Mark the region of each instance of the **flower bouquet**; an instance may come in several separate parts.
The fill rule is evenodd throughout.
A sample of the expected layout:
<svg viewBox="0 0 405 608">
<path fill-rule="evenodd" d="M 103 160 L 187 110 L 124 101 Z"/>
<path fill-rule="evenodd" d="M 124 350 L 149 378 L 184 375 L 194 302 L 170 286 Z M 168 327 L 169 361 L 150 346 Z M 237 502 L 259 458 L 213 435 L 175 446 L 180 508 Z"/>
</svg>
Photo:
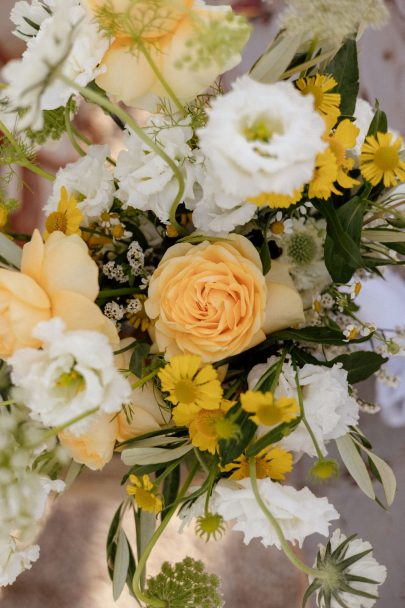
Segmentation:
<svg viewBox="0 0 405 608">
<path fill-rule="evenodd" d="M 340 517 L 333 505 L 307 488 L 295 489 L 287 477 L 301 457 L 312 480 L 327 480 L 345 467 L 368 498 L 390 505 L 395 495 L 395 476 L 359 428 L 359 411 L 377 411 L 358 397 L 355 384 L 371 376 L 404 347 L 394 334 L 364 322 L 357 300 L 363 281 L 399 263 L 405 251 L 403 195 L 405 164 L 401 137 L 389 130 L 383 109 L 358 98 L 357 42 L 364 27 L 383 24 L 388 14 L 381 0 L 289 0 L 280 20 L 280 31 L 249 71 L 225 91 L 218 76 L 238 64 L 251 30 L 247 21 L 227 6 L 210 6 L 199 0 L 34 0 L 16 3 L 10 15 L 17 35 L 27 43 L 22 57 L 5 65 L 1 95 L 1 208 L 0 329 L 0 585 L 9 585 L 38 558 L 39 548 L 34 541 L 49 493 L 62 493 L 86 467 L 99 471 L 117 451 L 126 467 L 122 502 L 117 507 L 107 540 L 107 560 L 115 600 L 127 584 L 138 605 L 159 608 L 212 608 L 223 605 L 217 577 L 191 558 L 175 564 L 164 563 L 158 576 L 146 577 L 147 560 L 162 533 L 175 514 L 204 541 L 216 541 L 231 523 L 248 544 L 253 537 L 280 549 L 310 580 L 301 606 L 314 594 L 319 608 L 371 608 L 386 577 L 368 542 L 328 527 Z M 13 233 L 9 220 L 17 204 L 7 195 L 7 182 L 18 164 L 50 181 L 51 192 L 45 204 L 45 228 L 30 235 Z M 74 118 L 84 103 L 100 107 L 120 133 L 120 150 L 114 154 L 107 145 L 95 145 L 77 128 Z M 66 134 L 80 158 L 52 175 L 36 162 L 37 147 Z M 291 547 L 315 532 L 327 537 L 313 563 L 307 565 Z M 132 510 L 136 528 L 132 539 L 122 528 L 123 515 Z M 336 444 L 340 462 L 330 455 L 331 444 Z"/>
</svg>

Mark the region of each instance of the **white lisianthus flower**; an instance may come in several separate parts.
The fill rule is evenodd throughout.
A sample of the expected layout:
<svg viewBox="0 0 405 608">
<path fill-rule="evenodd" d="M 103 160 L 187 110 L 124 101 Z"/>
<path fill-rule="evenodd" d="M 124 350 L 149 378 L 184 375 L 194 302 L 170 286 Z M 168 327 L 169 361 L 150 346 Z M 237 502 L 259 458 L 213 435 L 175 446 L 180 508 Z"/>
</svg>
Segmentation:
<svg viewBox="0 0 405 608">
<path fill-rule="evenodd" d="M 326 567 L 333 568 L 334 563 L 338 568 L 340 563 L 359 554 L 360 559 L 358 559 L 342 570 L 339 570 L 339 577 L 335 591 L 342 603 L 336 601 L 335 597 L 331 597 L 330 608 L 340 608 L 343 604 L 349 608 L 372 608 L 377 600 L 360 594 L 363 593 L 378 597 L 378 587 L 385 582 L 387 575 L 387 570 L 385 566 L 379 564 L 373 556 L 372 549 L 372 545 L 367 541 L 357 538 L 355 538 L 347 544 L 342 554 L 335 561 L 333 553 L 339 546 L 346 541 L 347 537 L 338 529 L 334 531 L 330 541 L 330 557 L 326 557 L 326 546 L 319 545 L 319 557 L 322 565 L 325 562 Z M 358 593 L 352 593 L 339 589 L 339 582 L 344 582 Z M 327 608 L 322 598 L 321 589 L 317 594 L 317 606 L 320 608 Z M 354 580 L 350 577 L 358 577 L 376 582 L 365 582 Z M 364 552 L 368 552 L 366 555 L 360 556 Z"/>
<path fill-rule="evenodd" d="M 119 373 L 114 364 L 113 353 L 107 338 L 101 333 L 86 330 L 66 331 L 63 321 L 57 317 L 49 321 L 38 324 L 33 333 L 44 345 L 42 350 L 30 348 L 20 349 L 7 361 L 12 367 L 12 381 L 16 388 L 16 398 L 27 406 L 33 419 L 41 421 L 44 425 L 53 427 L 66 424 L 71 420 L 92 410 L 108 413 L 116 413 L 128 399 L 131 392 L 131 387 L 125 378 Z M 69 432 L 79 435 L 87 430 L 94 416 L 89 416 L 69 427 Z"/>
<path fill-rule="evenodd" d="M 50 110 L 65 105 L 71 95 L 77 91 L 58 78 L 62 75 L 82 86 L 88 85 L 100 71 L 98 65 L 108 46 L 108 40 L 100 34 L 97 24 L 92 21 L 87 11 L 74 0 L 69 0 L 58 4 L 53 13 L 43 20 L 36 36 L 31 38 L 21 59 L 10 61 L 3 70 L 3 77 L 8 84 L 4 92 L 8 100 L 10 111 L 22 110 L 23 112 L 18 124 L 20 131 L 29 128 L 40 130 L 43 126 L 42 110 Z"/>
<path fill-rule="evenodd" d="M 314 101 L 312 96 L 302 96 L 291 83 L 283 82 L 272 84 L 265 84 L 257 82 L 244 75 L 234 83 L 232 91 L 216 98 L 208 112 L 208 121 L 206 126 L 198 131 L 200 146 L 209 161 L 208 170 L 217 178 L 225 192 L 241 197 L 253 197 L 265 192 L 290 195 L 312 179 L 317 154 L 323 151 L 327 145 L 322 139 L 325 129 L 324 121 L 314 109 Z"/>
<path fill-rule="evenodd" d="M 364 142 L 368 132 L 369 128 L 374 116 L 375 112 L 373 108 L 369 102 L 363 99 L 357 98 L 354 114 L 355 118 L 355 125 L 360 131 L 356 139 L 356 144 L 353 150 L 353 152 L 357 158 L 359 157 L 361 152 L 361 148 Z"/>
<path fill-rule="evenodd" d="M 318 293 L 332 281 L 324 261 L 324 243 L 326 235 L 326 223 L 324 219 L 317 220 L 308 217 L 302 218 L 296 219 L 291 219 L 291 230 L 277 237 L 277 243 L 283 251 L 279 260 L 287 265 L 296 287 L 300 292 L 304 302 L 304 307 L 310 306 L 314 295 Z"/>
<path fill-rule="evenodd" d="M 311 534 L 318 533 L 328 537 L 328 529 L 331 521 L 339 518 L 339 514 L 326 498 L 318 498 L 306 487 L 298 491 L 293 487 L 279 484 L 266 478 L 257 480 L 259 492 L 268 509 L 277 520 L 287 541 L 297 543 L 301 546 L 305 538 Z M 251 481 L 247 478 L 236 483 L 222 480 L 215 486 L 213 503 L 210 509 L 220 514 L 225 521 L 237 520 L 232 529 L 243 532 L 245 545 L 249 543 L 253 538 L 260 538 L 264 546 L 275 546 L 280 549 L 281 545 L 274 529 L 267 519 L 257 502 L 251 487 Z"/>
<path fill-rule="evenodd" d="M 38 560 L 39 556 L 39 545 L 33 545 L 19 551 L 16 540 L 9 535 L 5 536 L 0 535 L 0 587 L 10 585 L 14 583 L 16 579 L 23 571 L 31 569 L 32 563 Z"/>
<path fill-rule="evenodd" d="M 178 182 L 172 170 L 162 158 L 152 150 L 135 134 L 131 133 L 127 136 L 125 141 L 126 149 L 119 154 L 115 171 L 115 176 L 119 184 L 117 195 L 126 207 L 131 207 L 145 211 L 152 210 L 163 223 L 168 223 L 170 210 L 179 188 Z M 188 142 L 194 134 L 187 119 L 177 123 L 171 124 L 166 117 L 153 116 L 149 119 L 146 131 L 163 149 L 179 168 L 185 181 L 184 201 L 188 207 L 192 206 L 196 196 L 194 188 L 200 180 L 203 157 L 198 151 L 193 151 Z"/>
<path fill-rule="evenodd" d="M 108 145 L 96 145 L 89 147 L 87 155 L 60 169 L 53 184 L 53 191 L 44 208 L 45 213 L 49 214 L 57 209 L 61 194 L 61 189 L 64 185 L 69 194 L 73 194 L 82 201 L 77 204 L 84 217 L 85 222 L 100 216 L 103 211 L 108 211 L 112 205 L 115 191 L 114 178 L 106 165 L 106 159 L 109 153 Z"/>
<path fill-rule="evenodd" d="M 323 454 L 327 454 L 326 443 L 331 440 L 339 438 L 347 433 L 351 425 L 356 425 L 359 415 L 359 409 L 356 400 L 348 394 L 347 373 L 339 363 L 330 368 L 308 364 L 304 365 L 299 371 L 299 380 L 302 392 L 306 419 L 314 435 Z M 283 438 L 280 443 L 287 451 L 304 452 L 311 456 L 316 456 L 316 450 L 312 440 L 304 424 L 301 422 L 293 433 Z M 283 366 L 275 396 L 278 398 L 284 395 L 297 397 L 295 373 L 291 364 L 287 362 Z M 266 363 L 255 366 L 251 371 L 248 377 L 249 387 L 253 389 L 262 375 L 277 359 L 271 357 Z"/>
</svg>

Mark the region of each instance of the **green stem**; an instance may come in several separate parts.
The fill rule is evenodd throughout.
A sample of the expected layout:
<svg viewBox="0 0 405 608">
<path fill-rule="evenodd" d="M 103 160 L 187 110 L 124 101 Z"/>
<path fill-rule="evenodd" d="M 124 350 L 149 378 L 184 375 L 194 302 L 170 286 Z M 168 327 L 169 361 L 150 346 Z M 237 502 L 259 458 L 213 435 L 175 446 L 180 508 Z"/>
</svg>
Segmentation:
<svg viewBox="0 0 405 608">
<path fill-rule="evenodd" d="M 212 491 L 213 486 L 215 482 L 218 470 L 217 464 L 217 460 L 211 464 L 212 467 L 209 473 L 209 476 L 207 482 L 208 486 L 206 500 L 205 499 L 204 515 L 207 516 L 209 512 L 209 502 L 211 497 Z"/>
<path fill-rule="evenodd" d="M 105 298 L 122 296 L 125 295 L 140 294 L 144 293 L 138 288 L 131 288 L 130 287 L 126 288 L 110 289 L 100 291 L 96 299 L 101 299 Z"/>
<path fill-rule="evenodd" d="M 70 118 L 69 103 L 65 106 L 64 114 L 66 131 L 69 139 L 73 147 L 78 153 L 78 154 L 83 157 L 87 154 L 81 147 L 78 143 L 74 134 Z"/>
<path fill-rule="evenodd" d="M 297 367 L 294 358 L 293 360 L 293 366 L 295 373 L 295 379 L 298 398 L 300 408 L 300 412 L 302 419 L 302 421 L 307 430 L 314 445 L 318 458 L 321 460 L 325 457 L 320 449 L 319 445 L 313 432 L 306 418 L 303 399 L 301 387 L 299 381 L 299 376 Z"/>
<path fill-rule="evenodd" d="M 66 84 L 79 92 L 85 99 L 98 105 L 110 113 L 115 115 L 128 125 L 137 136 L 154 152 L 162 158 L 171 169 L 179 184 L 178 192 L 173 202 L 170 213 L 170 220 L 172 224 L 179 233 L 184 233 L 184 229 L 177 221 L 175 217 L 177 209 L 182 200 L 185 189 L 185 184 L 183 176 L 180 170 L 172 158 L 150 137 L 146 134 L 145 130 L 140 127 L 130 114 L 95 91 L 92 90 L 87 87 L 83 87 L 61 74 L 60 79 Z"/>
<path fill-rule="evenodd" d="M 24 168 L 25 168 L 49 181 L 53 182 L 55 180 L 55 176 L 48 172 L 44 169 L 37 165 L 36 165 L 27 158 L 23 160 L 17 160 L 14 162 Z M 0 130 L 3 134 L 8 140 L 14 149 L 17 153 L 21 154 L 23 151 L 21 147 L 16 139 L 3 122 L 0 119 Z"/>
<path fill-rule="evenodd" d="M 161 523 L 152 536 L 143 553 L 138 562 L 132 583 L 133 591 L 135 596 L 139 601 L 143 602 L 148 606 L 154 608 L 167 608 L 167 602 L 156 598 L 151 598 L 146 594 L 141 591 L 140 584 L 141 577 L 146 565 L 146 563 L 155 545 L 163 533 L 175 512 L 181 500 L 186 493 L 192 481 L 199 466 L 197 462 L 190 471 L 190 472 L 178 495 L 177 499 Z"/>
<path fill-rule="evenodd" d="M 142 386 L 150 380 L 154 378 L 157 374 L 159 370 L 160 369 L 156 369 L 146 376 L 142 378 L 136 382 L 132 384 L 132 388 L 133 390 Z"/>
<path fill-rule="evenodd" d="M 9 401 L 4 401 L 0 402 L 0 407 L 3 406 L 7 406 L 16 404 L 17 402 L 13 400 L 7 400 Z"/>
<path fill-rule="evenodd" d="M 99 411 L 99 408 L 94 408 L 83 413 L 63 424 L 58 426 L 51 429 L 43 435 L 41 437 L 39 441 L 29 447 L 37 447 L 45 442 L 49 439 L 58 435 L 66 429 L 76 423 L 95 413 Z"/>
<path fill-rule="evenodd" d="M 310 567 L 300 560 L 289 545 L 285 537 L 281 527 L 278 521 L 269 510 L 263 500 L 259 492 L 256 476 L 256 462 L 255 457 L 249 458 L 249 466 L 250 476 L 253 493 L 259 506 L 276 533 L 282 549 L 285 555 L 294 566 L 309 576 L 316 578 L 328 578 L 326 573 Z"/>
</svg>

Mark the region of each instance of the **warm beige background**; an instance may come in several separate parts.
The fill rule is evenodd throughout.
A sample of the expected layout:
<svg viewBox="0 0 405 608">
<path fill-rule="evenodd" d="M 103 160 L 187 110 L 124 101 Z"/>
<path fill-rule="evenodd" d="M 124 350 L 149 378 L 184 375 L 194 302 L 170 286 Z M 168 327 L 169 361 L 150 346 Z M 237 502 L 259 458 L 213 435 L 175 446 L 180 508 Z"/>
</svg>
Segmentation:
<svg viewBox="0 0 405 608">
<path fill-rule="evenodd" d="M 122 496 L 119 481 L 122 468 L 118 458 L 101 474 L 86 474 L 50 509 L 47 521 L 40 539 L 41 557 L 31 571 L 21 576 L 14 587 L 6 589 L 0 599 L 0 608 L 126 608 L 136 604 L 126 593 L 114 605 L 105 565 L 105 540 L 110 520 Z M 265 551 L 259 542 L 244 547 L 239 533 L 229 533 L 221 542 L 206 545 L 195 537 L 191 530 L 179 538 L 175 521 L 152 556 L 152 572 L 165 559 L 176 561 L 187 554 L 202 558 L 212 570 L 222 575 L 227 608 L 296 608 L 304 581 L 294 573 L 278 551 Z M 377 452 L 388 460 L 396 471 L 400 484 L 398 499 L 389 513 L 384 512 L 364 497 L 346 474 L 336 482 L 314 489 L 319 495 L 327 493 L 342 515 L 341 526 L 348 533 L 356 532 L 373 542 L 378 559 L 389 567 L 389 580 L 383 588 L 379 608 L 403 608 L 405 604 L 405 586 L 403 572 L 405 560 L 405 536 L 403 518 L 405 503 L 404 483 L 405 475 L 404 430 L 384 427 L 380 417 L 366 417 L 362 425 L 372 441 Z M 372 100 L 377 97 L 389 115 L 391 125 L 400 131 L 404 124 L 405 63 L 404 44 L 405 0 L 396 0 L 389 3 L 393 14 L 393 21 L 380 32 L 368 32 L 362 40 L 360 56 L 364 96 Z M 29 230 L 40 221 L 40 211 L 48 185 L 25 173 L 21 176 L 27 187 L 22 190 L 20 184 L 16 184 L 16 191 L 20 194 L 23 206 L 17 221 L 18 230 Z M 0 58 L 4 62 L 21 51 L 19 41 L 10 35 L 8 15 L 12 0 L 0 0 Z M 101 115 L 81 113 L 81 127 L 97 142 L 106 140 L 113 142 L 114 132 Z M 76 157 L 64 140 L 61 145 L 51 147 L 41 152 L 41 160 L 51 172 Z M 255 36 L 248 48 L 247 65 L 264 48 L 275 23 L 271 18 L 266 23 L 257 21 Z M 251 14 L 258 14 L 262 8 L 259 1 L 242 0 L 238 4 L 248 8 Z M 306 464 L 303 460 L 294 472 L 298 482 L 305 483 Z M 308 560 L 312 560 L 314 553 L 311 547 L 317 539 L 307 545 Z M 276 12 L 281 3 L 275 0 L 273 7 Z"/>
</svg>

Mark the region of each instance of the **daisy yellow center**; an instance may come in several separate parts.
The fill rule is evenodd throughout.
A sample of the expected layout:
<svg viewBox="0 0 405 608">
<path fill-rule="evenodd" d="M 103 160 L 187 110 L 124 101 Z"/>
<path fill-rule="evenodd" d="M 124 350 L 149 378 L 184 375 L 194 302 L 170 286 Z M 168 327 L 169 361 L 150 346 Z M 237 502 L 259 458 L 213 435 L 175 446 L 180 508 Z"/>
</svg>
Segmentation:
<svg viewBox="0 0 405 608">
<path fill-rule="evenodd" d="M 46 221 L 46 230 L 50 233 L 56 231 L 60 231 L 66 233 L 68 225 L 68 221 L 65 212 L 56 211 L 51 213 L 48 217 Z"/>
<path fill-rule="evenodd" d="M 178 402 L 189 404 L 194 402 L 198 397 L 199 392 L 198 388 L 194 382 L 190 379 L 183 379 L 176 382 L 173 393 Z"/>
<path fill-rule="evenodd" d="M 376 152 L 374 158 L 374 163 L 377 167 L 383 171 L 395 169 L 399 163 L 399 155 L 397 151 L 394 147 L 390 146 L 384 146 L 379 148 Z"/>
<path fill-rule="evenodd" d="M 196 432 L 200 433 L 206 437 L 213 438 L 217 438 L 217 432 L 215 426 L 216 419 L 218 416 L 222 416 L 222 412 L 218 411 L 201 410 L 195 419 L 195 428 Z"/>
<path fill-rule="evenodd" d="M 283 222 L 277 221 L 272 224 L 271 223 L 270 229 L 272 233 L 276 235 L 280 235 L 284 233 L 285 231 L 284 225 Z"/>
<path fill-rule="evenodd" d="M 272 426 L 277 424 L 283 421 L 283 412 L 278 408 L 274 405 L 268 406 L 269 405 L 258 406 L 257 412 L 257 416 L 261 423 L 267 426 Z"/>
<path fill-rule="evenodd" d="M 135 499 L 139 507 L 145 511 L 150 512 L 154 512 L 157 507 L 158 507 L 158 503 L 159 499 L 153 494 L 149 491 L 143 488 L 137 488 L 135 494 Z"/>
</svg>

